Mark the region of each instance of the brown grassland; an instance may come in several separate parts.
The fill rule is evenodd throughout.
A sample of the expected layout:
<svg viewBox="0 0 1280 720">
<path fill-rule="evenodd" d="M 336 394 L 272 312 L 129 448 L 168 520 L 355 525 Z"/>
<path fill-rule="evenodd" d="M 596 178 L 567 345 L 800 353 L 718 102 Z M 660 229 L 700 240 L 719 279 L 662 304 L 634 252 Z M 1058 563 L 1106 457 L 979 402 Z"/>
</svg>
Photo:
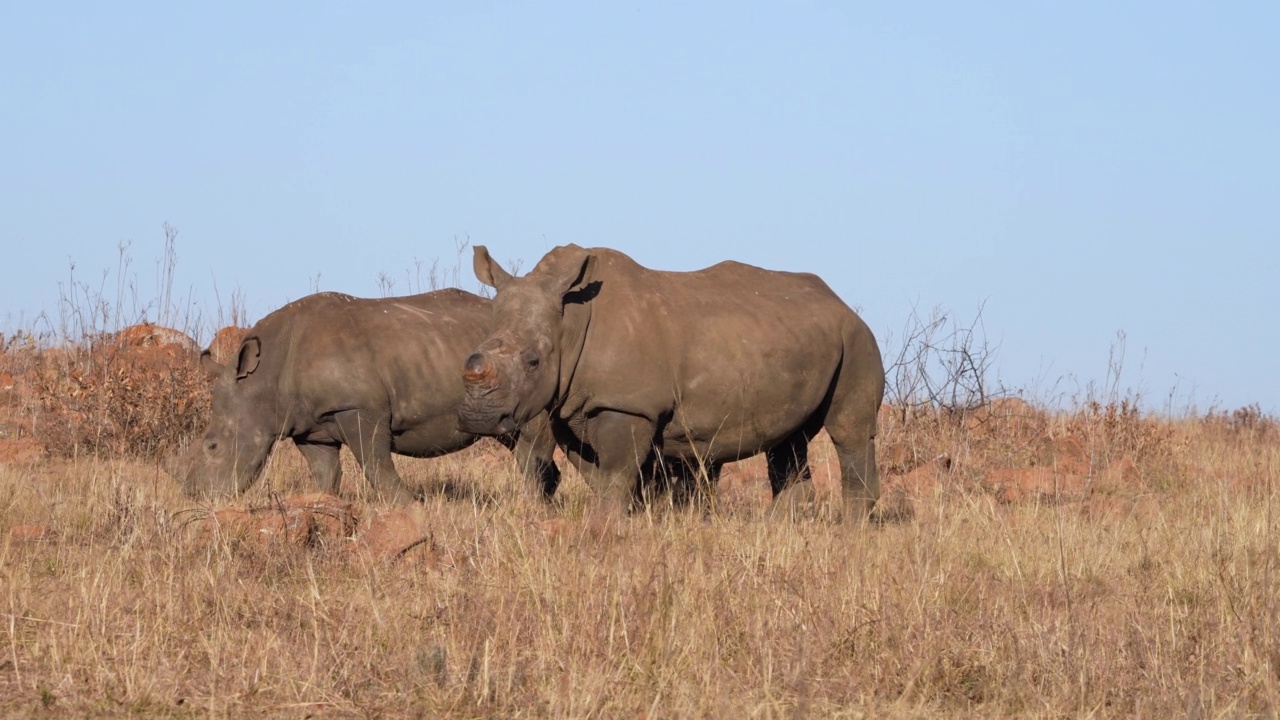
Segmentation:
<svg viewBox="0 0 1280 720">
<path fill-rule="evenodd" d="M 524 494 L 506 453 L 490 442 L 439 460 L 396 459 L 406 479 L 429 490 L 425 504 L 395 514 L 361 500 L 363 481 L 344 450 L 346 502 L 320 497 L 306 510 L 288 499 L 312 490 L 305 466 L 293 448 L 279 445 L 262 480 L 228 512 L 185 500 L 157 460 L 196 433 L 208 411 L 208 386 L 185 350 L 104 339 L 57 345 L 22 336 L 6 339 L 0 361 L 0 716 L 537 717 L 960 717 L 1271 716 L 1280 701 L 1279 429 L 1258 408 L 1157 418 L 1121 398 L 1052 411 L 1010 398 L 965 411 L 886 409 L 879 439 L 885 495 L 873 523 L 843 526 L 818 517 L 767 522 L 768 483 L 759 458 L 728 467 L 710 516 L 655 506 L 606 534 L 581 521 L 588 489 L 570 472 L 556 507 L 547 508 Z M 837 490 L 833 452 L 820 436 L 811 461 L 821 503 Z"/>
</svg>

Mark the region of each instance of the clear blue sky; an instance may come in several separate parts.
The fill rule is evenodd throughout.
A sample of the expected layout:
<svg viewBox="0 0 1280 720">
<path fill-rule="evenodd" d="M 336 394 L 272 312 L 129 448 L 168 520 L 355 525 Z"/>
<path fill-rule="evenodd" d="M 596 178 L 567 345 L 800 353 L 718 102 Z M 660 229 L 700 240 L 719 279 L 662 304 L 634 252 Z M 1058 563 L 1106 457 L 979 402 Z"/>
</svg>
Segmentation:
<svg viewBox="0 0 1280 720">
<path fill-rule="evenodd" d="M 729 258 L 771 268 L 816 271 L 884 337 L 937 304 L 968 321 L 980 305 L 1001 381 L 1051 395 L 1103 381 L 1116 332 L 1127 335 L 1122 387 L 1142 390 L 1157 410 L 1174 390 L 1181 404 L 1280 407 L 1275 371 L 1280 339 L 1280 3 L 1271 2 L 863 3 L 6 3 L 0 16 L 0 328 L 27 327 L 41 310 L 54 312 L 72 260 L 78 278 L 97 284 L 118 266 L 118 243 L 129 240 L 140 296 L 152 297 L 164 221 L 179 228 L 177 290 L 210 316 L 238 287 L 253 319 L 314 287 L 377 296 L 382 272 L 407 293 L 417 260 L 455 265 L 455 237 L 464 237 L 527 269 L 555 244 L 614 246 L 653 268 L 693 269 Z M 463 286 L 475 289 L 467 257 Z"/>
</svg>

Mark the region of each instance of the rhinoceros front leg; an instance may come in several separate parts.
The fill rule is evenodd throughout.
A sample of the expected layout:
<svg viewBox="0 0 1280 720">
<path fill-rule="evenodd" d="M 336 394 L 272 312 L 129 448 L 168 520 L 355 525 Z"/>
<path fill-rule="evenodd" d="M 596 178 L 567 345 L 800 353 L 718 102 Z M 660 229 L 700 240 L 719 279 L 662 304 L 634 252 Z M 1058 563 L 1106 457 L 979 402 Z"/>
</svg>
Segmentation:
<svg viewBox="0 0 1280 720">
<path fill-rule="evenodd" d="M 307 462 L 317 488 L 320 492 L 327 492 L 335 495 L 339 494 L 341 480 L 340 445 L 335 443 L 329 444 L 324 444 L 295 440 L 295 444 Z"/>
<path fill-rule="evenodd" d="M 630 510 L 635 499 L 641 478 L 641 470 L 654 450 L 655 425 L 645 418 L 612 411 L 602 411 L 589 420 L 589 439 L 590 451 L 595 457 L 587 456 L 589 461 L 582 469 L 585 480 L 595 493 L 593 512 L 606 516 L 622 516 Z"/>
<path fill-rule="evenodd" d="M 355 410 L 336 412 L 333 417 L 338 426 L 344 441 L 351 449 L 366 478 L 379 498 L 394 504 L 408 504 L 419 498 L 403 483 L 392 461 L 390 427 L 390 418 L 386 416 L 371 416 Z"/>
<path fill-rule="evenodd" d="M 516 462 L 522 475 L 539 496 L 548 501 L 554 496 L 561 479 L 560 472 L 553 459 L 556 445 L 550 428 L 548 414 L 543 412 L 526 423 L 519 431 L 519 437 L 513 449 Z"/>
</svg>

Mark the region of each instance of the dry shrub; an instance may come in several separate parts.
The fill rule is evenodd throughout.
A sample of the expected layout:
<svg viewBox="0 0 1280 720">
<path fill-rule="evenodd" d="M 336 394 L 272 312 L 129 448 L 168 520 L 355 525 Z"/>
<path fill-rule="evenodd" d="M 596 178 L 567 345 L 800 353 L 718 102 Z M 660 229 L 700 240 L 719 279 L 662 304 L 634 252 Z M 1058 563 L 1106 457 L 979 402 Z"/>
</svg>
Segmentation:
<svg viewBox="0 0 1280 720">
<path fill-rule="evenodd" d="M 212 389 L 193 352 L 178 345 L 136 346 L 106 342 L 36 350 L 28 357 L 28 368 L 22 379 L 29 387 L 31 403 L 35 406 L 39 437 L 50 453 L 64 458 L 87 453 L 115 457 L 156 458 L 179 447 L 201 430 L 208 418 Z"/>
<path fill-rule="evenodd" d="M 1095 400 L 1087 402 L 1081 409 L 1069 414 L 1064 424 L 1067 435 L 1077 439 L 1081 451 L 1087 454 L 1092 469 L 1100 469 L 1125 460 L 1130 461 L 1153 488 L 1170 489 L 1186 482 L 1187 476 L 1183 460 L 1187 444 L 1179 435 L 1176 422 L 1142 414 L 1136 401 L 1127 398 L 1103 404 Z"/>
<path fill-rule="evenodd" d="M 157 264 L 156 299 L 140 303 L 136 277 L 130 271 L 129 243 L 122 243 L 114 287 L 109 289 L 110 272 L 104 272 L 101 286 L 78 280 L 72 262 L 69 283 L 60 286 L 61 299 L 56 316 L 41 315 L 36 322 L 42 330 L 24 329 L 0 341 L 0 420 L 0 427 L 13 426 L 32 436 L 54 457 L 93 456 L 155 458 L 183 444 L 201 428 L 209 412 L 211 385 L 197 365 L 199 346 L 188 331 L 203 325 L 189 303 L 176 304 L 173 291 L 178 229 L 165 223 L 163 252 Z M 241 317 L 241 301 L 233 296 L 232 319 Z"/>
<path fill-rule="evenodd" d="M 1263 413 L 1259 404 L 1255 403 L 1229 411 L 1223 410 L 1210 410 L 1202 419 L 1203 426 L 1208 430 L 1219 433 L 1225 438 L 1229 437 L 1245 442 L 1265 442 L 1275 437 L 1280 431 L 1280 420 L 1272 416 Z"/>
</svg>

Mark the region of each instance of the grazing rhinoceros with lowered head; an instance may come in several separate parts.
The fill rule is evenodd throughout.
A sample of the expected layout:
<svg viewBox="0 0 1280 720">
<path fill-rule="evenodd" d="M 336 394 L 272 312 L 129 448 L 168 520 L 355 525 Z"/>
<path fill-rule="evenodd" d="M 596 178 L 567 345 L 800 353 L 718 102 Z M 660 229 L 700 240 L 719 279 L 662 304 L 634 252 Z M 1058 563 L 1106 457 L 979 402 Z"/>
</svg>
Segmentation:
<svg viewBox="0 0 1280 720">
<path fill-rule="evenodd" d="M 525 277 L 513 277 L 477 245 L 474 265 L 478 279 L 497 289 L 491 335 L 465 361 L 463 375 L 467 395 L 459 410 L 460 427 L 469 432 L 500 435 L 549 410 L 554 438 L 583 472 L 607 515 L 628 508 L 662 456 L 704 465 L 713 479 L 723 463 L 765 452 L 776 509 L 814 495 L 807 467 L 808 442 L 825 427 L 839 456 L 845 511 L 865 517 L 880 495 L 874 442 L 886 378 L 879 350 L 870 328 L 820 279 L 814 275 L 770 271 L 730 261 L 697 272 L 663 272 L 644 268 L 620 252 L 569 245 L 553 249 Z"/>
<path fill-rule="evenodd" d="M 456 370 L 473 348 L 488 335 L 492 316 L 489 299 L 451 289 L 404 297 L 367 300 L 329 291 L 304 297 L 269 314 L 247 331 L 237 351 L 225 367 L 214 361 L 207 350 L 200 357 L 205 368 L 215 376 L 211 421 L 203 437 L 169 467 L 190 496 L 243 492 L 256 480 L 275 441 L 290 437 L 305 458 L 320 490 L 337 493 L 340 481 L 339 449 L 347 444 L 377 494 L 392 502 L 409 502 L 416 496 L 403 483 L 393 464 L 392 453 L 431 458 L 473 445 L 479 436 L 458 429 L 457 410 L 465 394 Z M 544 420 L 530 424 L 514 447 L 525 476 L 537 481 L 546 497 L 554 493 L 560 474 L 552 460 L 554 445 Z M 500 438 L 511 448 L 516 432 Z"/>
</svg>

